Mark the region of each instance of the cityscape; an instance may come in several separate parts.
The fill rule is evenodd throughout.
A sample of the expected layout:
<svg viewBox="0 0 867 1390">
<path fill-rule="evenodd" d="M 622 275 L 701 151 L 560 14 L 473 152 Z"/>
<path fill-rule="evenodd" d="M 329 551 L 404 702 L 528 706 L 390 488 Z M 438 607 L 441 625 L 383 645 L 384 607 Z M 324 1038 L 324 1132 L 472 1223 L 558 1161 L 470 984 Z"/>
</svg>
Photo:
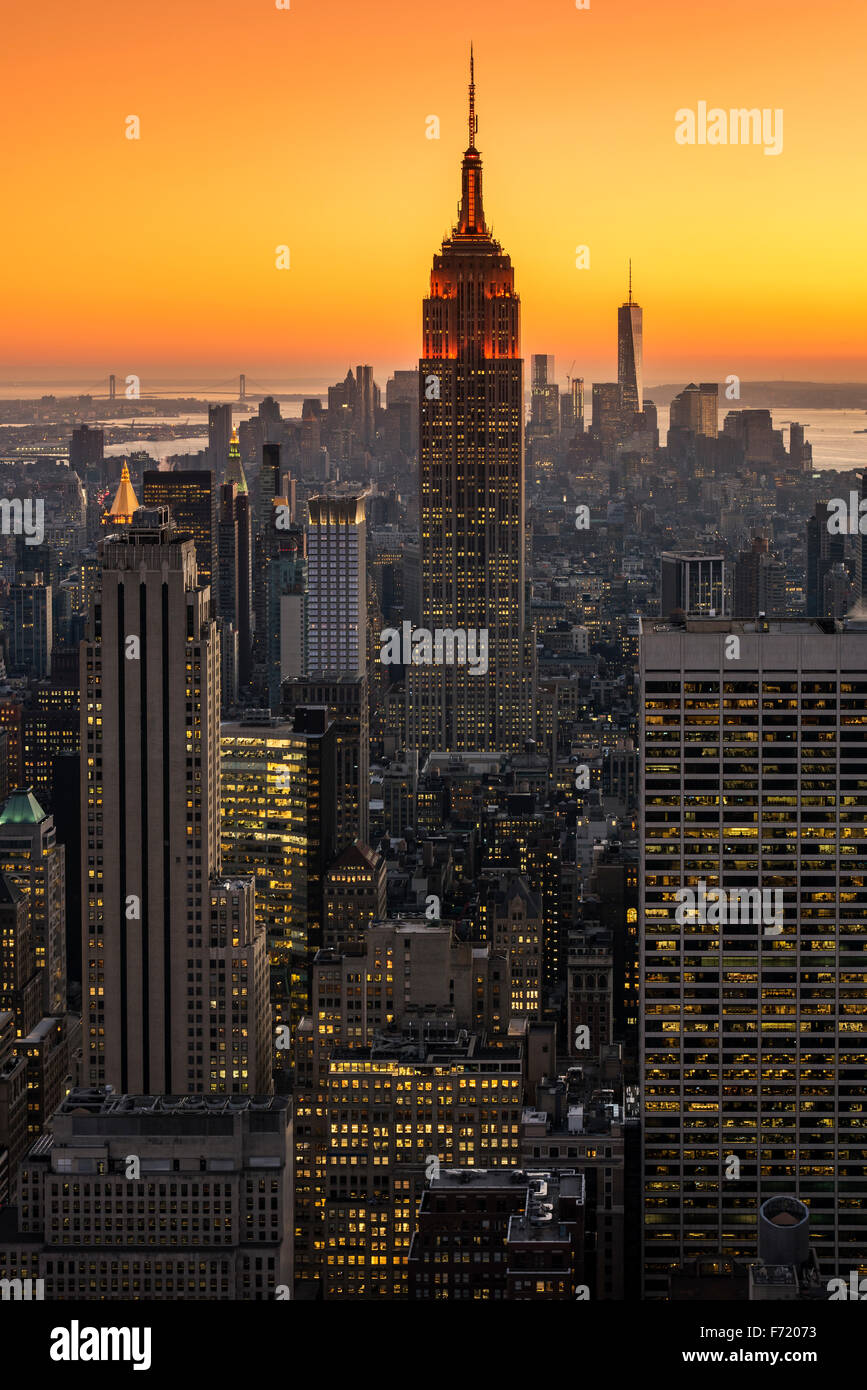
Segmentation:
<svg viewBox="0 0 867 1390">
<path fill-rule="evenodd" d="M 429 199 L 414 358 L 358 350 L 336 380 L 296 342 L 289 371 L 264 356 L 229 372 L 202 356 L 152 371 L 9 359 L 0 398 L 0 1303 L 52 1304 L 52 1361 L 123 1359 L 150 1370 L 150 1351 L 106 1352 L 103 1322 L 157 1323 L 155 1304 L 455 1300 L 651 1305 L 654 1316 L 691 1302 L 693 1344 L 753 1336 L 734 1351 L 688 1359 L 816 1360 L 801 1346 L 772 1340 L 782 1323 L 815 1338 L 821 1303 L 867 1299 L 867 362 L 788 358 L 714 371 L 712 352 L 655 357 L 657 303 L 641 214 L 630 223 L 600 350 L 524 332 L 523 262 L 512 254 L 479 126 L 500 81 L 480 26 L 453 48 L 463 127 L 426 115 L 420 137 L 446 146 L 456 212 Z M 728 110 L 699 106 L 698 144 L 754 144 L 752 171 L 773 179 L 797 140 L 770 88 L 761 106 Z M 576 297 L 601 249 L 579 233 L 565 238 Z M 691 113 L 688 91 L 667 122 L 673 151 Z M 282 242 L 271 255 L 277 282 L 298 263 Z M 592 23 L 590 0 L 569 20 Z"/>
</svg>

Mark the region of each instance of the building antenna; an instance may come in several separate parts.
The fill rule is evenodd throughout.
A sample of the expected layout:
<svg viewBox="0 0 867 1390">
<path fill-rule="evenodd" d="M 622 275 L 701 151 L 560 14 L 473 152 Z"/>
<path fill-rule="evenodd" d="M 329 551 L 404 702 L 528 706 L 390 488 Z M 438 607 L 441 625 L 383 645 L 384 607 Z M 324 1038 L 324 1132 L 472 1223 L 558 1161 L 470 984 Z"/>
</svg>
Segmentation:
<svg viewBox="0 0 867 1390">
<path fill-rule="evenodd" d="M 470 148 L 475 148 L 475 137 L 477 128 L 475 112 L 474 56 L 473 55 L 473 46 L 471 41 L 470 62 L 469 109 L 469 144 Z"/>
</svg>

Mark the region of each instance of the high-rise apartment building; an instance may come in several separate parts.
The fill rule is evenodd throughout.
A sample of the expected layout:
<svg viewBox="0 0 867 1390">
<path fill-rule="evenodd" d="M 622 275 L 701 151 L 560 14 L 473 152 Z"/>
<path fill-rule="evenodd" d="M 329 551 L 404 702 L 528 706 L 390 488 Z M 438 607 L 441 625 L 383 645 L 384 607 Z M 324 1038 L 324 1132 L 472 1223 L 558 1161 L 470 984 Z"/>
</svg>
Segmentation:
<svg viewBox="0 0 867 1390">
<path fill-rule="evenodd" d="M 866 1197 L 862 1114 L 867 1022 L 866 923 L 864 893 L 867 782 L 863 748 L 867 730 L 867 624 L 728 620 L 687 621 L 682 629 L 645 621 L 640 644 L 645 766 L 641 813 L 643 879 L 640 906 L 643 1108 L 644 1271 L 648 1296 L 665 1295 L 672 1269 L 703 1256 L 725 1265 L 756 1256 L 756 1207 L 770 1197 L 786 1193 L 809 1203 L 817 1255 L 827 1273 L 859 1268 L 867 1259 L 867 1240 L 858 1215 Z"/>
<path fill-rule="evenodd" d="M 199 584 L 193 540 L 171 528 L 167 509 L 139 510 L 129 528 L 108 534 L 102 544 L 101 582 L 82 656 L 82 887 L 83 1011 L 85 1070 L 91 1082 L 125 1092 L 268 1091 L 270 1084 L 270 1021 L 265 934 L 255 923 L 252 883 L 220 880 L 219 644 L 208 591 Z"/>
<path fill-rule="evenodd" d="M 53 816 L 45 813 L 30 790 L 19 790 L 11 795 L 0 814 L 0 871 L 21 891 L 28 903 L 33 945 L 41 983 L 41 1014 L 63 1014 L 66 1007 L 66 934 L 65 847 L 58 843 Z"/>
<path fill-rule="evenodd" d="M 412 666 L 407 673 L 408 746 L 420 750 L 519 749 L 533 727 L 533 650 L 525 638 L 524 605 L 525 510 L 523 456 L 523 363 L 520 355 L 519 304 L 511 261 L 486 225 L 482 193 L 482 163 L 476 144 L 475 90 L 471 57 L 468 146 L 463 156 L 461 200 L 457 224 L 434 258 L 428 295 L 423 304 L 423 352 L 419 366 L 420 418 L 420 516 L 423 626 L 431 633 L 458 630 L 487 645 L 485 662 L 462 661 L 458 645 L 437 665 Z"/>
<path fill-rule="evenodd" d="M 629 262 L 629 286 L 627 302 L 618 308 L 618 383 L 621 389 L 622 408 L 626 411 L 639 412 L 643 410 L 643 313 L 641 307 L 632 299 L 632 268 Z"/>
</svg>

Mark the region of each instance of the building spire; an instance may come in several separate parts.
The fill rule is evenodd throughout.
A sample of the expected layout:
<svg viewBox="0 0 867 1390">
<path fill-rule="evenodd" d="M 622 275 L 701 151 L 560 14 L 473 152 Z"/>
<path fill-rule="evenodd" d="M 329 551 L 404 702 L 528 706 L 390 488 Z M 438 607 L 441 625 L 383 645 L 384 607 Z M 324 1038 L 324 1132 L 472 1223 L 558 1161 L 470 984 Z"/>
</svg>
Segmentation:
<svg viewBox="0 0 867 1390">
<path fill-rule="evenodd" d="M 474 149 L 477 130 L 477 126 L 475 114 L 475 99 L 474 66 L 473 46 L 471 41 L 470 52 L 470 73 L 469 96 L 469 148 Z"/>
<path fill-rule="evenodd" d="M 482 170 L 480 157 L 475 144 L 477 121 L 475 109 L 474 57 L 471 43 L 469 97 L 469 144 L 464 154 L 462 166 L 462 193 L 457 232 L 462 235 L 489 237 L 484 217 L 482 199 Z"/>
<path fill-rule="evenodd" d="M 631 257 L 629 260 L 629 279 L 628 302 L 630 307 L 632 304 L 632 268 Z"/>
</svg>

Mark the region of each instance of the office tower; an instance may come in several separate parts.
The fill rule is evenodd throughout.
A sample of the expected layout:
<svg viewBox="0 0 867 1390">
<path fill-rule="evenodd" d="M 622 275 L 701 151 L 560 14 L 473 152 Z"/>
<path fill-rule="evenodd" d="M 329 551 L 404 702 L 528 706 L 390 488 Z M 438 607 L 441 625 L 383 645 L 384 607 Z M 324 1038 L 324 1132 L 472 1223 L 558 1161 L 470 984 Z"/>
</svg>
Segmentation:
<svg viewBox="0 0 867 1390">
<path fill-rule="evenodd" d="M 825 578 L 832 569 L 843 562 L 845 553 L 845 536 L 830 533 L 828 525 L 829 516 L 828 501 L 815 502 L 814 515 L 808 520 L 806 528 L 806 617 L 828 617 L 825 605 L 826 601 Z M 861 546 L 856 543 L 856 563 Z"/>
<path fill-rule="evenodd" d="M 379 392 L 373 380 L 373 367 L 368 365 L 357 365 L 356 370 L 356 391 L 353 414 L 353 423 L 356 436 L 364 447 L 370 446 L 374 440 L 376 431 L 375 420 L 375 412 L 378 404 Z"/>
<path fill-rule="evenodd" d="M 812 445 L 804 440 L 804 426 L 797 422 L 790 422 L 790 442 L 789 455 L 791 466 L 794 470 L 809 473 L 812 469 Z"/>
<path fill-rule="evenodd" d="M 324 1117 L 326 1132 L 323 1293 L 326 1300 L 357 1298 L 402 1298 L 408 1295 L 408 1259 L 414 1220 L 430 1157 L 447 1169 L 460 1163 L 474 1167 L 516 1167 L 524 1081 L 520 1043 L 488 1047 L 474 1033 L 458 1039 L 433 1022 L 421 1037 L 412 1031 L 384 1038 L 367 1047 L 336 1047 L 330 1056 L 325 1083 Z M 362 1133 L 372 1111 L 379 1114 L 379 1136 Z"/>
<path fill-rule="evenodd" d="M 471 56 L 469 100 L 469 142 L 462 161 L 462 186 L 458 222 L 433 259 L 429 295 L 423 303 L 423 354 L 419 364 L 420 434 L 419 486 L 423 624 L 429 633 L 458 630 L 487 642 L 486 672 L 461 660 L 459 649 L 440 665 L 410 667 L 406 680 L 408 723 L 404 745 L 418 750 L 503 749 L 520 748 L 532 727 L 533 647 L 525 638 L 524 609 L 525 514 L 523 464 L 523 363 L 520 356 L 519 303 L 510 259 L 488 229 L 483 206 L 481 157 L 476 147 L 475 89 Z"/>
<path fill-rule="evenodd" d="M 285 527 L 284 499 L 275 496 L 270 502 L 260 539 L 262 555 L 263 638 L 261 655 L 265 670 L 265 688 L 268 706 L 273 710 L 280 711 L 283 682 L 301 677 L 307 666 L 307 561 L 305 551 L 305 533 L 301 527 Z"/>
<path fill-rule="evenodd" d="M 324 883 L 323 948 L 342 952 L 348 945 L 361 942 L 371 922 L 384 918 L 387 913 L 387 877 L 385 859 L 364 844 L 358 842 L 343 850 L 326 871 Z"/>
<path fill-rule="evenodd" d="M 408 1257 L 410 1299 L 576 1301 L 576 1290 L 584 1285 L 585 1183 L 581 1174 L 536 1169 L 532 1174 L 461 1167 L 433 1177 L 421 1197 L 416 1226 Z"/>
<path fill-rule="evenodd" d="M 283 424 L 279 403 L 274 397 L 266 396 L 259 402 L 258 412 L 263 446 L 267 447 L 272 444 L 276 444 L 279 453 L 279 441 Z"/>
<path fill-rule="evenodd" d="M 16 1037 L 16 1017 L 13 1011 L 0 1008 L 0 1210 L 9 1205 L 15 1190 L 19 1163 L 31 1141 L 28 1129 L 28 1098 L 26 1061 L 13 1050 Z M 0 1249 L 0 1276 L 6 1274 Z"/>
<path fill-rule="evenodd" d="M 274 502 L 281 494 L 281 452 L 279 443 L 270 442 L 263 445 L 262 454 L 262 462 L 259 480 L 259 530 L 266 530 L 271 524 Z"/>
<path fill-rule="evenodd" d="M 419 430 L 419 395 L 417 370 L 396 370 L 386 384 L 386 408 L 397 407 L 405 407 L 408 413 L 405 428 L 401 424 L 401 446 L 407 454 L 415 454 L 418 448 Z"/>
<path fill-rule="evenodd" d="M 744 450 L 744 462 L 749 466 L 760 468 L 773 466 L 782 452 L 781 433 L 773 430 L 771 411 L 751 409 L 727 412 L 724 422 L 723 431 L 726 437 L 736 440 Z"/>
<path fill-rule="evenodd" d="M 726 579 L 724 556 L 673 552 L 663 552 L 660 561 L 661 588 L 660 593 L 660 614 L 667 619 L 677 610 L 688 616 L 722 616 L 726 611 Z"/>
<path fill-rule="evenodd" d="M 559 431 L 559 389 L 556 384 L 554 355 L 535 354 L 532 358 L 531 413 L 531 426 L 545 433 L 553 434 Z"/>
<path fill-rule="evenodd" d="M 770 556 L 768 538 L 758 536 L 753 538 L 749 550 L 740 552 L 734 566 L 732 614 L 736 617 L 753 618 L 763 613 L 768 618 L 786 616 L 785 566 Z"/>
<path fill-rule="evenodd" d="M 612 443 L 622 431 L 624 409 L 623 408 L 622 390 L 618 382 L 612 383 L 594 383 L 592 389 L 592 432 L 604 443 Z"/>
<path fill-rule="evenodd" d="M 309 672 L 362 675 L 366 668 L 366 528 L 364 494 L 339 497 L 313 496 L 308 500 L 307 549 L 308 600 L 307 634 L 307 662 Z"/>
<path fill-rule="evenodd" d="M 117 1094 L 103 1089 L 73 1089 L 54 1116 L 52 1147 L 31 1151 L 22 1167 L 18 1231 L 0 1235 L 0 1265 L 11 1278 L 34 1272 L 45 1279 L 45 1298 L 64 1300 L 248 1301 L 290 1297 L 293 1281 L 293 1128 L 289 1100 L 282 1096 L 219 1097 L 204 1095 Z M 130 1180 L 130 1155 L 137 1158 L 139 1177 Z M 24 1250 L 32 1263 L 21 1269 Z"/>
<path fill-rule="evenodd" d="M 220 730 L 221 808 L 221 848 L 224 872 L 256 881 L 255 917 L 266 934 L 270 967 L 270 988 L 274 1029 L 296 1023 L 307 1003 L 300 990 L 307 963 L 307 769 L 305 740 L 294 734 L 289 723 L 270 717 L 267 711 L 250 711 L 239 722 L 223 723 Z M 282 1067 L 286 1057 L 275 1059 Z"/>
<path fill-rule="evenodd" d="M 618 308 L 618 383 L 621 389 L 623 410 L 637 412 L 643 411 L 642 308 L 632 300 L 632 272 L 630 259 L 628 301 Z"/>
<path fill-rule="evenodd" d="M 359 840 L 366 845 L 369 837 L 369 762 L 370 748 L 367 681 L 365 676 L 313 674 L 285 683 L 283 691 L 283 717 L 293 717 L 299 707 L 321 707 L 325 709 L 334 740 L 335 782 L 326 792 L 329 799 L 335 853 Z"/>
<path fill-rule="evenodd" d="M 0 818 L 0 869 L 27 899 L 37 967 L 41 978 L 41 1011 L 44 1015 L 64 1013 L 66 1006 L 66 941 L 65 848 L 57 842 L 53 815 L 47 816 L 29 789 L 14 792 L 4 806 Z"/>
<path fill-rule="evenodd" d="M 199 584 L 216 588 L 218 575 L 217 546 L 217 513 L 214 474 L 210 469 L 169 472 L 161 470 L 145 471 L 143 475 L 143 504 L 145 508 L 168 507 L 172 524 L 177 532 L 191 535 L 195 545 Z"/>
<path fill-rule="evenodd" d="M 130 527 L 109 534 L 101 544 L 101 586 L 82 653 L 82 878 L 88 893 L 82 905 L 84 1048 L 86 1073 L 92 1085 L 110 1083 L 119 1091 L 175 1093 L 198 1090 L 263 1092 L 269 1090 L 270 1018 L 265 935 L 254 923 L 252 883 L 220 881 L 219 643 L 207 590 L 198 583 L 194 542 L 171 527 L 167 509 L 139 510 Z"/>
<path fill-rule="evenodd" d="M 702 383 L 698 386 L 691 382 L 686 388 L 671 400 L 669 421 L 671 429 L 682 429 L 697 435 L 715 439 L 718 433 L 718 385 L 714 383 Z"/>
<path fill-rule="evenodd" d="M 804 619 L 762 623 L 730 620 L 671 627 L 659 621 L 643 622 L 640 647 L 645 771 L 641 812 L 643 883 L 641 898 L 644 1256 L 647 1294 L 665 1294 L 669 1272 L 691 1258 L 709 1257 L 725 1267 L 756 1255 L 756 1205 L 780 1193 L 799 1197 L 822 1219 L 813 1230 L 819 1259 L 826 1273 L 856 1268 L 867 1260 L 867 1238 L 857 1216 L 866 1196 L 861 1121 L 867 1003 L 864 950 L 867 940 L 862 890 L 867 791 L 863 762 L 867 653 L 867 628 L 855 622 L 836 632 Z"/>
<path fill-rule="evenodd" d="M 9 657 L 12 670 L 26 673 L 30 677 L 41 679 L 50 677 L 53 633 L 52 586 L 44 581 L 42 572 L 25 571 L 19 573 L 10 590 L 12 617 L 10 636 Z"/>
<path fill-rule="evenodd" d="M 252 512 L 245 479 L 241 468 L 241 482 L 236 484 L 237 488 L 234 501 L 234 508 L 237 519 L 238 622 L 237 626 L 239 657 L 238 671 L 240 684 L 245 687 L 251 682 L 253 669 L 254 609 L 253 556 L 254 551 L 253 540 Z"/>
<path fill-rule="evenodd" d="M 340 951 L 320 950 L 313 964 L 310 1018 L 303 1021 L 297 1036 L 296 1096 L 299 1241 L 295 1247 L 306 1278 L 318 1272 L 334 1297 L 354 1260 L 336 1256 L 335 1247 L 343 1245 L 331 1221 L 343 1226 L 350 1213 L 341 1203 L 357 1196 L 366 1208 L 358 1217 L 379 1223 L 377 1193 L 397 1207 L 390 1220 L 411 1220 L 429 1155 L 485 1166 L 517 1161 L 512 1114 L 504 1130 L 495 1124 L 503 1106 L 519 1105 L 523 1092 L 522 1052 L 504 1043 L 502 1081 L 492 1084 L 489 1066 L 495 1049 L 484 1044 L 489 1032 L 502 1042 L 507 1029 L 505 961 L 484 948 L 455 940 L 451 929 L 416 916 L 371 924 L 360 941 Z M 341 1092 L 366 1125 L 371 1106 L 380 1116 L 377 1134 L 356 1144 L 362 1130 L 345 1130 L 357 1137 L 343 1143 L 343 1125 L 350 1115 L 329 1114 L 329 1105 L 341 1110 Z M 379 1248 L 391 1258 L 381 1261 L 376 1287 L 405 1287 L 405 1263 L 387 1244 Z M 380 1238 L 398 1241 L 404 1256 L 412 1227 L 390 1224 Z M 489 1115 L 483 1130 L 473 1130 L 483 1092 Z M 423 1060 L 437 1055 L 443 1068 L 437 1082 Z M 457 1058 L 468 1058 L 468 1072 L 460 1082 Z M 347 1250 L 354 1250 L 360 1230 L 354 1226 Z M 346 1049 L 337 1065 L 335 1049 Z M 331 1276 L 342 1265 L 340 1281 Z M 406 1070 L 398 1071 L 401 1054 Z"/>
<path fill-rule="evenodd" d="M 42 975 L 37 964 L 33 927 L 31 920 L 29 900 L 11 877 L 0 871 L 0 1017 L 10 1011 L 14 1018 L 13 1037 L 27 1036 L 42 1015 Z"/>
<path fill-rule="evenodd" d="M 31 687 L 22 722 L 22 750 L 23 784 L 32 787 L 38 800 L 50 808 L 56 806 L 55 759 L 69 753 L 78 754 L 80 747 L 80 731 L 78 657 L 77 648 L 69 652 L 55 648 L 52 658 L 52 680 Z M 68 656 L 74 657 L 74 675 L 64 658 Z"/>
<path fill-rule="evenodd" d="M 224 481 L 234 482 L 237 486 L 239 494 L 248 494 L 248 486 L 241 456 L 239 439 L 237 430 L 233 429 L 230 437 Z"/>
<path fill-rule="evenodd" d="M 335 828 L 338 812 L 336 726 L 326 705 L 296 706 L 292 708 L 292 727 L 304 754 L 307 783 L 306 877 L 307 887 L 307 956 L 299 987 L 309 1007 L 309 968 L 316 951 L 321 947 L 324 912 L 324 884 L 326 869 L 337 853 Z"/>
<path fill-rule="evenodd" d="M 223 478 L 228 463 L 230 442 L 233 433 L 232 416 L 232 408 L 230 404 L 216 404 L 208 406 L 208 442 L 207 455 L 208 465 L 218 481 Z"/>
<path fill-rule="evenodd" d="M 103 525 L 113 528 L 122 525 L 129 525 L 138 509 L 138 500 L 132 485 L 128 466 L 124 460 L 119 484 L 111 506 L 103 517 Z"/>
<path fill-rule="evenodd" d="M 237 494 L 237 485 L 231 481 L 220 485 L 217 518 L 217 549 L 218 559 L 216 584 L 212 584 L 212 599 L 217 615 L 223 624 L 230 625 L 237 631 L 239 620 L 239 560 Z"/>
<path fill-rule="evenodd" d="M 83 423 L 73 429 L 69 447 L 69 466 L 79 477 L 84 478 L 88 470 L 98 470 L 101 474 L 104 457 L 104 431 L 100 428 L 95 428 Z"/>
</svg>

